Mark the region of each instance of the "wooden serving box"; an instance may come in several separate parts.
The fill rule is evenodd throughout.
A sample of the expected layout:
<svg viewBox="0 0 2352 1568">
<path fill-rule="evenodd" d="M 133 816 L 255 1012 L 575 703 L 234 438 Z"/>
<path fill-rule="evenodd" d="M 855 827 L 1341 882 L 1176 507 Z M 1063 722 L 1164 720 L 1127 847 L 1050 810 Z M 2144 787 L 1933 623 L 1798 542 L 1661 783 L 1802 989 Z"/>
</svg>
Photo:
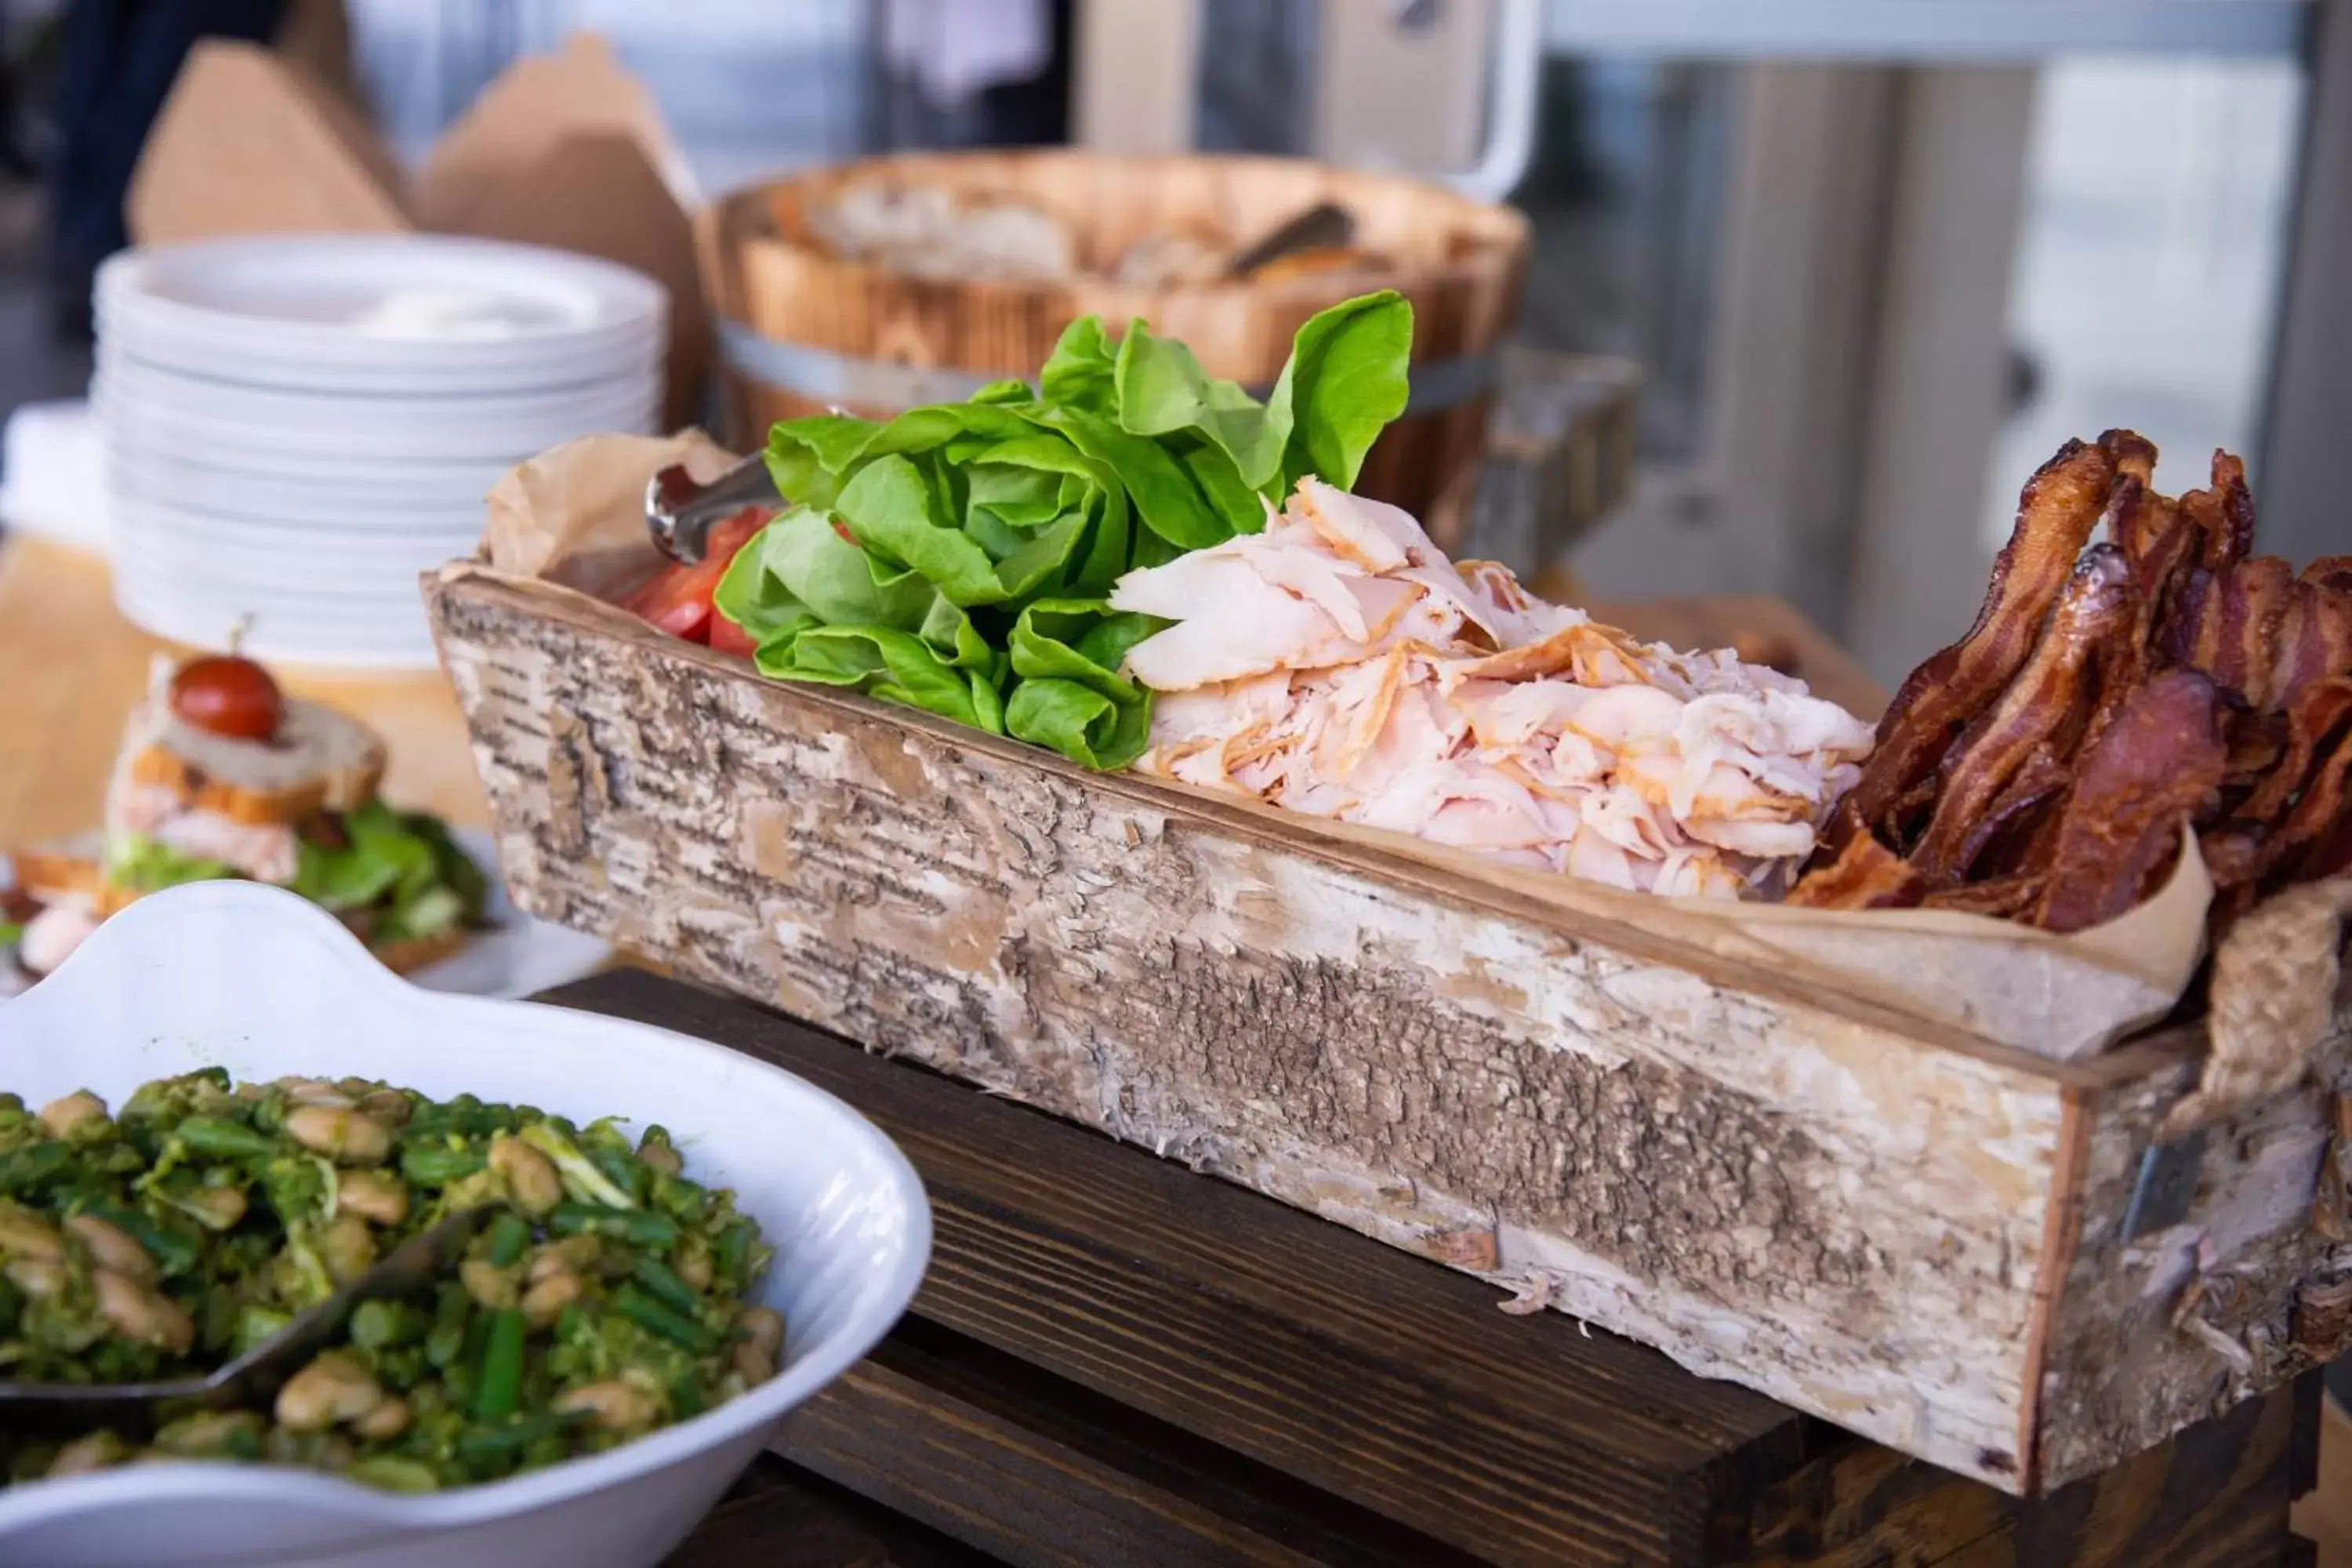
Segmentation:
<svg viewBox="0 0 2352 1568">
<path fill-rule="evenodd" d="M 813 170 L 732 194 L 707 212 L 700 238 L 708 291 L 719 314 L 727 436 L 740 449 L 759 447 L 771 424 L 837 407 L 878 419 L 927 402 L 957 401 L 992 379 L 1035 374 L 1071 320 L 1095 314 L 1117 331 L 1137 317 L 1189 345 L 1209 373 L 1265 392 L 1281 371 L 1298 327 L 1318 311 L 1376 287 L 1395 288 L 1414 304 L 1413 404 L 1374 444 L 1355 488 L 1413 511 L 1445 549 L 1463 545 L 1501 372 L 1502 343 L 1516 320 L 1528 243 L 1527 219 L 1507 206 L 1476 202 L 1426 182 L 1284 158 L 1216 155 L 1123 156 L 1070 149 L 884 155 Z M 812 209 L 850 185 L 941 188 L 965 199 L 1013 200 L 1050 214 L 1068 228 L 1083 274 L 1065 279 L 922 279 L 833 253 L 813 236 Z M 1103 273 L 1143 237 L 1182 234 L 1244 246 L 1320 202 L 1342 204 L 1356 220 L 1356 243 L 1387 258 L 1386 268 L 1153 287 L 1126 285 Z"/>
<path fill-rule="evenodd" d="M 426 579 L 430 613 L 488 792 L 504 872 L 521 907 L 664 961 L 704 982 L 1216 1174 L 1620 1333 L 1901 1450 L 2019 1494 L 2092 1474 L 2330 1358 L 2347 1342 L 2335 1087 L 2352 1016 L 2332 986 L 2318 1054 L 2234 1094 L 2207 1068 L 2204 1024 L 2174 1025 L 2084 1060 L 2052 1060 L 1817 983 L 1801 964 L 1762 962 L 1538 900 L 1483 878 L 1138 776 L 1089 774 L 1042 752 L 821 688 L 781 685 L 566 588 L 464 562 Z M 2201 1080 L 2210 1100 L 2201 1125 L 2158 1146 L 2158 1128 Z"/>
</svg>

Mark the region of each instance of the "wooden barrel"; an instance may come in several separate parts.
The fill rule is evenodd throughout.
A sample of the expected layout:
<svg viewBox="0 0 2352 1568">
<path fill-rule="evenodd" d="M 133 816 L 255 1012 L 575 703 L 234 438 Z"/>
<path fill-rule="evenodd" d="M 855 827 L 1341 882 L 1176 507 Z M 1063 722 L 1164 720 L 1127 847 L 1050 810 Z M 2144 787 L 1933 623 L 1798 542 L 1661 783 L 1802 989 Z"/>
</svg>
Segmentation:
<svg viewBox="0 0 2352 1568">
<path fill-rule="evenodd" d="M 1515 320 L 1527 246 L 1527 223 L 1510 208 L 1473 202 L 1426 182 L 1340 170 L 1302 160 L 1217 156 L 1125 157 L 1053 150 L 892 155 L 831 166 L 731 194 L 706 214 L 702 248 L 719 321 L 726 433 L 740 450 L 761 443 L 771 422 L 839 408 L 873 417 L 967 395 L 992 379 L 1034 375 L 1071 319 L 1096 313 L 1116 331 L 1136 317 L 1190 345 L 1208 372 L 1265 393 L 1280 371 L 1296 329 L 1318 310 L 1377 286 L 1398 289 L 1415 310 L 1412 404 L 1370 452 L 1358 488 L 1413 511 L 1449 549 L 1465 534 L 1504 341 Z M 960 202 L 1016 202 L 1053 215 L 1071 242 L 1075 275 L 1045 281 L 926 278 L 838 254 L 814 237 L 821 214 L 847 189 L 867 180 L 898 189 L 943 188 Z M 1120 283 L 1110 274 L 1131 245 L 1152 236 L 1181 236 L 1213 247 L 1244 247 L 1318 203 L 1341 205 L 1354 217 L 1354 246 L 1379 258 L 1376 266 L 1150 289 Z"/>
</svg>

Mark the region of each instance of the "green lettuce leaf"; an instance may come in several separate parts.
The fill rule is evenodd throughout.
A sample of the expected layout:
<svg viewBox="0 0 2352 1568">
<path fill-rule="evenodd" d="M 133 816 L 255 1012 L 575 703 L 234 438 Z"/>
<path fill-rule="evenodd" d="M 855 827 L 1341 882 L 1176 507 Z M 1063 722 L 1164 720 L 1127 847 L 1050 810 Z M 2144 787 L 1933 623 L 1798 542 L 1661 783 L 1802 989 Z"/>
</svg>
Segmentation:
<svg viewBox="0 0 2352 1568">
<path fill-rule="evenodd" d="M 1280 493 L 1285 495 L 1308 472 L 1342 489 L 1352 489 L 1369 450 L 1382 429 L 1403 412 L 1410 395 L 1407 371 L 1412 331 L 1412 305 L 1399 295 L 1387 291 L 1347 301 L 1318 314 L 1301 328 L 1268 405 L 1289 409 L 1290 427 L 1282 462 Z"/>
<path fill-rule="evenodd" d="M 1209 377 L 1189 348 L 1180 342 L 1157 336 L 1137 320 L 1119 344 L 1117 367 L 1120 422 L 1125 429 L 1138 437 L 1159 437 L 1192 430 L 1228 455 L 1245 486 L 1262 490 L 1278 477 L 1293 416 L 1287 397 L 1262 405 L 1237 383 Z"/>
<path fill-rule="evenodd" d="M 341 820 L 345 844 L 331 849 L 304 839 L 299 843 L 294 891 L 335 912 L 373 911 L 368 929 L 373 940 L 434 936 L 480 921 L 488 892 L 485 876 L 437 818 L 420 813 L 399 813 L 379 800 L 343 815 Z"/>
<path fill-rule="evenodd" d="M 1039 376 L 1039 393 L 1043 402 L 1105 415 L 1116 413 L 1117 388 L 1114 353 L 1099 317 L 1082 317 L 1071 322 L 1063 331 Z"/>
<path fill-rule="evenodd" d="M 1110 611 L 1102 601 L 1040 601 L 1024 610 L 1010 636 L 1010 664 L 1018 680 L 1006 705 L 1005 729 L 1014 738 L 1052 748 L 1085 766 L 1106 771 L 1129 766 L 1149 745 L 1151 693 L 1119 672 L 1129 649 L 1167 625 L 1154 617 Z"/>
<path fill-rule="evenodd" d="M 1351 486 L 1380 428 L 1404 407 L 1411 306 L 1391 291 L 1349 301 L 1307 321 L 1267 402 L 1204 373 L 1191 351 L 1137 322 L 1115 341 L 1095 317 L 1071 323 L 1031 388 L 1019 381 L 995 382 L 965 402 L 912 409 L 884 422 L 833 415 L 779 423 L 771 432 L 765 461 L 790 507 L 737 555 L 715 590 L 715 609 L 749 636 L 763 675 L 842 687 L 1054 749 L 1090 768 L 1125 767 L 1149 742 L 1150 694 L 1120 673 L 1128 650 L 1157 624 L 1108 612 L 1101 600 L 1123 574 L 1263 527 L 1265 509 L 1307 471 Z"/>
<path fill-rule="evenodd" d="M 861 689 L 879 700 L 931 712 L 975 728 L 1003 733 L 1003 712 L 997 684 L 1001 677 L 993 658 L 986 668 L 968 668 L 949 664 L 929 642 L 908 633 L 875 626 L 821 626 L 805 628 L 787 639 L 760 645 L 754 659 L 761 673 L 774 679 L 802 680 Z"/>
<path fill-rule="evenodd" d="M 1208 547 L 1233 536 L 1234 531 L 1224 521 L 1176 457 L 1160 443 L 1130 433 L 1110 419 L 1077 408 L 1046 408 L 1037 413 L 1038 421 L 1062 433 L 1079 452 L 1103 464 L 1123 486 L 1138 515 L 1149 530 L 1182 552 Z"/>
<path fill-rule="evenodd" d="M 1267 402 L 1262 405 L 1236 383 L 1208 377 L 1188 347 L 1135 324 L 1119 345 L 1117 367 L 1120 424 L 1133 434 L 1156 437 L 1193 430 L 1229 458 L 1245 487 L 1280 498 L 1307 471 L 1343 489 L 1352 486 L 1374 438 L 1405 406 L 1412 321 L 1411 303 L 1393 291 L 1381 291 L 1323 310 L 1303 325 Z"/>
<path fill-rule="evenodd" d="M 146 894 L 193 882 L 239 878 L 240 873 L 225 862 L 188 856 L 162 843 L 137 834 L 121 834 L 110 837 L 106 844 L 103 875 L 113 885 Z"/>
</svg>

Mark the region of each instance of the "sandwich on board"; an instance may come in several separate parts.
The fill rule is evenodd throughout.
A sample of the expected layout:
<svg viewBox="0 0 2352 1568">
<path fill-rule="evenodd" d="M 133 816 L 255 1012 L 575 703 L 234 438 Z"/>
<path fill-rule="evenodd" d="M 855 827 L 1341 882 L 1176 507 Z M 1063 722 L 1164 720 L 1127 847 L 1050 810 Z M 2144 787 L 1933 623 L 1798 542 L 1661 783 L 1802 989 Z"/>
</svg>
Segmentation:
<svg viewBox="0 0 2352 1568">
<path fill-rule="evenodd" d="M 49 972 L 102 921 L 142 896 L 191 881 L 239 878 L 283 886 L 334 912 L 391 968 L 406 973 L 456 952 L 482 923 L 486 879 L 436 816 L 394 810 L 377 795 L 387 755 L 382 740 L 358 721 L 325 704 L 284 694 L 259 664 L 234 655 L 159 664 L 148 696 L 131 714 L 109 786 L 100 830 L 15 852 L 14 918 L 17 963 L 36 975 Z"/>
</svg>

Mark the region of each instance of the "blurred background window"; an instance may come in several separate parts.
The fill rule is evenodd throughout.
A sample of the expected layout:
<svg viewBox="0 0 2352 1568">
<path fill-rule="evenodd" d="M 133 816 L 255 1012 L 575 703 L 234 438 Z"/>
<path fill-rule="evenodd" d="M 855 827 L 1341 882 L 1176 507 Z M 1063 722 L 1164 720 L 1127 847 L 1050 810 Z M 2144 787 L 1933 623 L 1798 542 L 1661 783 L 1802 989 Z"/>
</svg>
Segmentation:
<svg viewBox="0 0 2352 1568">
<path fill-rule="evenodd" d="M 2018 403 L 1992 452 L 1987 529 L 1994 542 L 2007 536 L 2018 482 L 2070 435 L 2118 425 L 2138 429 L 2163 448 L 2175 480 L 2218 446 L 2242 454 L 2260 448 L 2305 106 L 2303 70 L 2291 59 L 2209 61 L 2145 58 L 2058 61 L 2042 70 L 2006 328 L 2019 353 Z"/>
<path fill-rule="evenodd" d="M 364 91 L 395 151 L 413 161 L 517 56 L 552 49 L 572 32 L 586 30 L 606 37 L 624 63 L 647 83 L 704 190 L 722 191 L 782 170 L 856 154 L 889 136 L 875 47 L 883 36 L 868 0 L 701 0 L 656 5 L 642 0 L 347 0 Z"/>
</svg>

